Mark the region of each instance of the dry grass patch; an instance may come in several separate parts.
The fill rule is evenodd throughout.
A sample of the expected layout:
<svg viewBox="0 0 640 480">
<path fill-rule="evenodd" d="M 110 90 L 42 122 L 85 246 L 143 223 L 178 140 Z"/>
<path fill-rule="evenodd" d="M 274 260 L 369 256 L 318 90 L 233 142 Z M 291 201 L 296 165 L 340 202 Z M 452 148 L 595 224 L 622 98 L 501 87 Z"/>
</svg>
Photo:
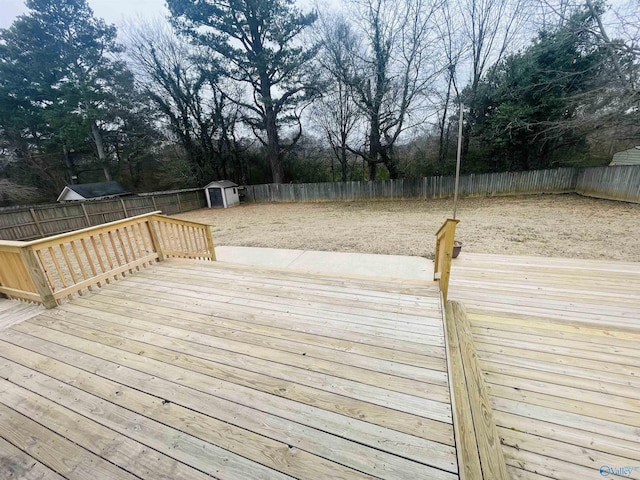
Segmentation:
<svg viewBox="0 0 640 480">
<path fill-rule="evenodd" d="M 452 214 L 453 200 L 423 200 L 344 202 L 247 204 L 229 209 L 203 209 L 182 214 L 180 218 L 212 224 L 215 244 L 225 245 L 404 255 L 433 256 L 434 234 L 446 218 Z M 640 205 L 581 197 L 573 194 L 461 199 L 458 206 L 459 225 L 457 239 L 464 241 L 464 251 L 484 253 L 640 261 Z"/>
</svg>

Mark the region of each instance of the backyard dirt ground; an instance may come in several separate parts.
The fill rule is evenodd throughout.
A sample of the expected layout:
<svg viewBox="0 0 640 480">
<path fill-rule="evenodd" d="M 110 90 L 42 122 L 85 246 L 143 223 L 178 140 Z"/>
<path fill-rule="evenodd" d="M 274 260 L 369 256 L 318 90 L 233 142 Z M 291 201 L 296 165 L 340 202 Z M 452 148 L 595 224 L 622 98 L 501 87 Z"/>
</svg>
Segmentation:
<svg viewBox="0 0 640 480">
<path fill-rule="evenodd" d="M 177 217 L 213 225 L 214 243 L 224 245 L 385 254 L 411 255 L 433 257 L 436 232 L 446 218 L 452 215 L 453 199 L 437 200 L 355 201 L 349 202 L 244 204 L 230 209 L 203 209 L 182 214 Z M 640 205 L 582 197 L 575 194 L 480 198 L 464 198 L 459 201 L 457 217 L 460 221 L 456 237 L 464 243 L 463 250 L 469 252 L 631 261 L 640 262 Z"/>
</svg>

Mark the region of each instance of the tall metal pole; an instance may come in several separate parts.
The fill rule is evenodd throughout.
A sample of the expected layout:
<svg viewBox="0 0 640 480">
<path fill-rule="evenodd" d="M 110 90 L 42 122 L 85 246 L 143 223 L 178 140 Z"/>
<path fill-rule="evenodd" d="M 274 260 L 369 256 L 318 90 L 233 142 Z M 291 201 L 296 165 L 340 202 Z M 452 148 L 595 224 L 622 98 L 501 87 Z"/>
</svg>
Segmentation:
<svg viewBox="0 0 640 480">
<path fill-rule="evenodd" d="M 459 185 L 460 166 L 461 158 L 462 141 L 463 125 L 463 111 L 464 105 L 462 102 L 460 105 L 459 121 L 457 153 L 456 170 L 455 183 L 454 204 L 453 219 L 456 219 L 457 204 Z"/>
</svg>

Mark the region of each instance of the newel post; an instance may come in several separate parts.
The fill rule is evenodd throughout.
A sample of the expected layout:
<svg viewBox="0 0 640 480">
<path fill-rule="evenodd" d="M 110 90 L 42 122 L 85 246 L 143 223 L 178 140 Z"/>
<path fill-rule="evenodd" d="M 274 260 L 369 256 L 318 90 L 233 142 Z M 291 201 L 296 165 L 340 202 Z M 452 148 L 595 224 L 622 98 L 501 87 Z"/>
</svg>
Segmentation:
<svg viewBox="0 0 640 480">
<path fill-rule="evenodd" d="M 211 231 L 211 227 L 207 225 L 205 228 L 205 230 L 207 241 L 208 246 L 212 261 L 216 261 L 215 247 Z"/>
<path fill-rule="evenodd" d="M 148 228 L 151 240 L 152 245 L 154 250 L 158 255 L 158 261 L 164 261 L 164 255 L 157 228 L 157 222 L 155 221 L 153 216 L 148 218 L 146 223 Z"/>
<path fill-rule="evenodd" d="M 57 307 L 57 302 L 54 296 L 53 290 L 47 278 L 42 266 L 35 253 L 30 247 L 25 247 L 20 249 L 20 255 L 25 266 L 45 308 L 50 309 Z"/>
<path fill-rule="evenodd" d="M 439 281 L 439 287 L 443 295 L 444 302 L 447 300 L 450 273 L 452 260 L 456 226 L 459 220 L 448 218 L 436 234 L 436 250 L 434 262 L 434 280 Z"/>
</svg>

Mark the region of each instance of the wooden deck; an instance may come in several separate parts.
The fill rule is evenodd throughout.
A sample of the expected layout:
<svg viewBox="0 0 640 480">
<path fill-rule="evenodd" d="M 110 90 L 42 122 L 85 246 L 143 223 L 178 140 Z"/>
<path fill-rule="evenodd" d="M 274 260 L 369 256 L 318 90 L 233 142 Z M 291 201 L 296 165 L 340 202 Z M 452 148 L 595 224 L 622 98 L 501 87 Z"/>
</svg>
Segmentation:
<svg viewBox="0 0 640 480">
<path fill-rule="evenodd" d="M 45 311 L 43 306 L 32 304 L 15 300 L 11 300 L 0 298 L 0 330 L 7 328 L 15 324 L 29 319 Z"/>
<path fill-rule="evenodd" d="M 494 480 L 509 477 L 516 480 L 615 478 L 640 479 L 640 264 L 472 254 L 465 253 L 454 262 L 448 298 L 464 303 L 454 324 L 443 328 L 440 296 L 434 284 L 301 273 L 274 269 L 173 259 L 162 262 L 49 310 L 0 299 L 0 349 L 0 477 L 71 479 L 192 479 L 365 478 Z M 466 415 L 457 400 L 452 411 L 451 395 L 468 400 Z M 457 472 L 461 459 L 466 470 Z"/>
<path fill-rule="evenodd" d="M 2 478 L 103 479 L 277 479 L 281 478 L 342 479 L 375 478 L 454 480 L 458 478 L 440 297 L 436 285 L 332 277 L 185 260 L 166 260 L 0 332 L 0 470 Z"/>
<path fill-rule="evenodd" d="M 631 263 L 470 254 L 464 254 L 454 262 L 449 299 L 463 301 L 470 322 L 474 340 L 509 473 L 513 479 L 553 479 L 640 478 L 640 265 Z"/>
</svg>

